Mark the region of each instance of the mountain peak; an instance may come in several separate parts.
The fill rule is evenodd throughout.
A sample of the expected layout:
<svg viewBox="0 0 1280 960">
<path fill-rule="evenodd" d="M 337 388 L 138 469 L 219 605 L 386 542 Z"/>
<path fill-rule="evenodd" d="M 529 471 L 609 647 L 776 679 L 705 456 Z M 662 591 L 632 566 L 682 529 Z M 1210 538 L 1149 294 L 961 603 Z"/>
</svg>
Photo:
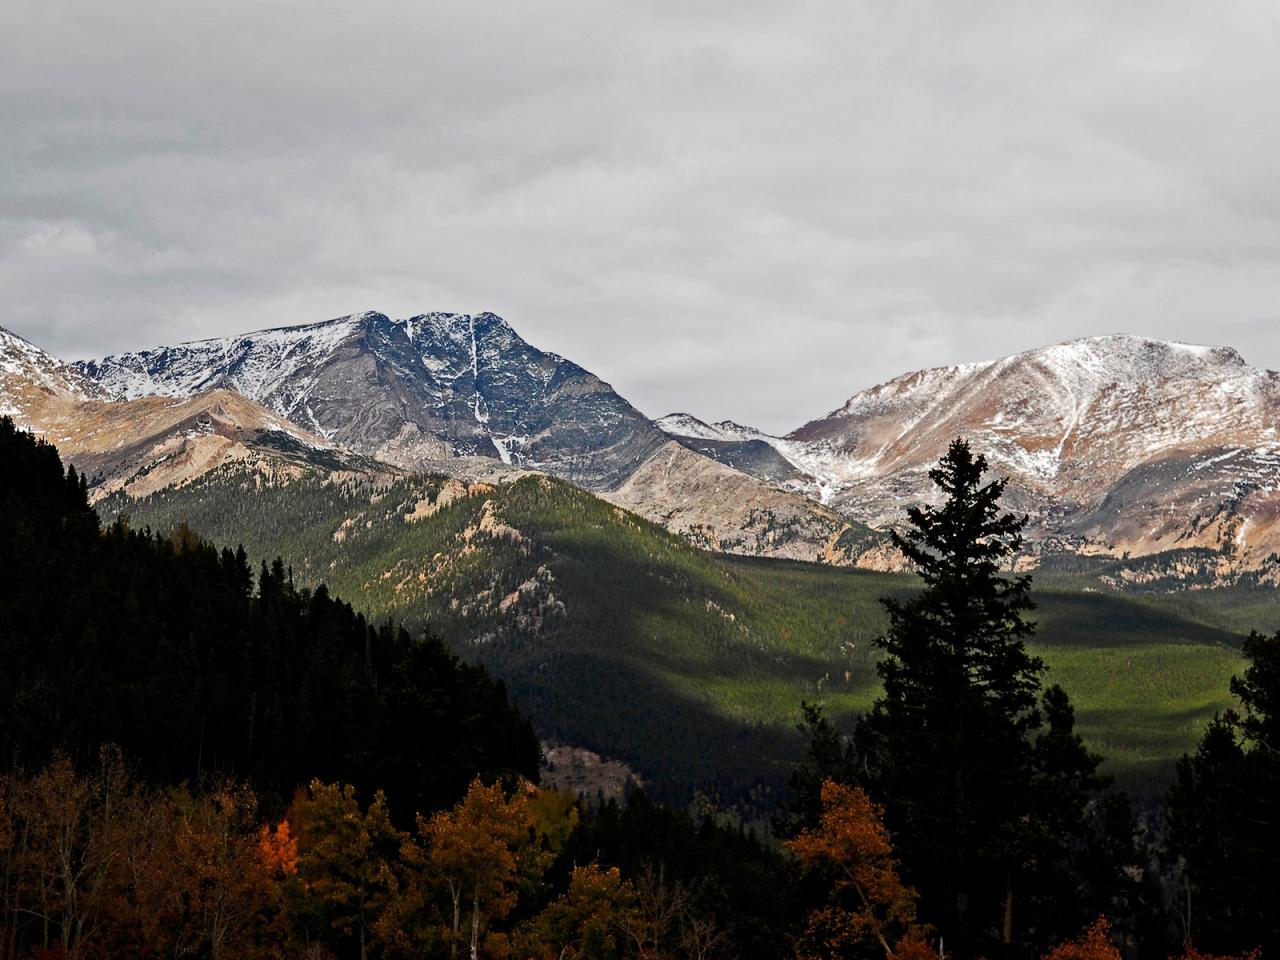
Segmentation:
<svg viewBox="0 0 1280 960">
<path fill-rule="evenodd" d="M 1247 366 L 1242 356 L 1231 347 L 1203 345 L 1125 334 L 1115 334 L 1082 338 L 1028 351 L 1007 359 L 1026 358 L 1109 373 L 1121 382 L 1127 379 L 1139 380 L 1152 376 L 1173 377 L 1202 374 L 1206 368 L 1243 368 Z"/>
<path fill-rule="evenodd" d="M 764 436 L 759 430 L 727 420 L 712 424 L 686 413 L 676 412 L 655 420 L 655 425 L 665 433 L 671 436 L 695 439 L 733 442 L 758 439 Z"/>
<path fill-rule="evenodd" d="M 1235 348 L 1193 344 L 1128 334 L 1113 334 L 1079 338 L 1006 356 L 1000 359 L 924 369 L 907 373 L 857 393 L 824 420 L 835 417 L 854 418 L 906 404 L 931 404 L 955 385 L 970 382 L 974 377 L 1005 382 L 1016 376 L 1034 379 L 1047 377 L 1053 392 L 1066 393 L 1078 400 L 1107 387 L 1134 388 L 1147 384 L 1248 374 L 1252 370 Z"/>
<path fill-rule="evenodd" d="M 0 326 L 0 365 L 7 362 L 16 363 L 18 357 L 42 358 L 54 363 L 59 362 L 50 355 L 19 335 Z"/>
<path fill-rule="evenodd" d="M 754 438 L 769 444 L 797 473 L 787 481 L 852 517 L 875 526 L 896 522 L 906 505 L 929 499 L 928 470 L 955 437 L 963 436 L 1008 483 L 1009 505 L 1033 515 L 1033 537 L 1085 537 L 1093 549 L 1149 553 L 1192 546 L 1254 550 L 1255 561 L 1280 543 L 1280 524 L 1274 521 L 1280 450 L 1280 374 L 1249 366 L 1235 349 L 1123 334 L 1078 338 L 989 361 L 912 371 L 855 394 L 843 407 L 780 438 L 754 433 Z M 685 414 L 672 414 L 656 425 L 690 447 L 764 478 L 780 476 L 777 465 L 746 454 L 738 440 L 748 433 L 735 425 L 711 424 Z"/>
<path fill-rule="evenodd" d="M 106 395 L 96 384 L 76 370 L 19 335 L 0 326 L 0 415 L 9 415 L 23 418 L 33 391 L 79 400 L 101 399 Z"/>
<path fill-rule="evenodd" d="M 533 348 L 496 314 L 425 313 L 397 321 L 373 310 L 330 320 L 123 354 L 80 364 L 82 370 L 122 398 L 150 395 L 185 397 L 216 387 L 230 387 L 319 435 L 358 451 L 409 467 L 459 456 L 489 456 L 514 465 L 548 470 L 590 487 L 612 487 L 664 441 L 659 431 L 603 382 L 563 358 Z"/>
</svg>

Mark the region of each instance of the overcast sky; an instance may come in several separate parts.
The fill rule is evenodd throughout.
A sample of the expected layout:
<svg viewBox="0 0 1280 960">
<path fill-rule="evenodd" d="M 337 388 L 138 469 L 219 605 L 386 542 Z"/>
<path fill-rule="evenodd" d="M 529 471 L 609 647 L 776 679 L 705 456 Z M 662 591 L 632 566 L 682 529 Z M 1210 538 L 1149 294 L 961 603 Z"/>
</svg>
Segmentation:
<svg viewBox="0 0 1280 960">
<path fill-rule="evenodd" d="M 205 0 L 3 0 L 0 12 L 0 324 L 67 358 L 377 310 L 398 316 L 431 310 L 500 312 L 532 343 L 575 359 L 653 416 L 676 410 L 786 430 L 837 406 L 856 390 L 916 367 L 990 358 L 1067 338 L 1115 332 L 1234 345 L 1255 365 L 1280 368 L 1280 3 L 1254 2 L 832 2 L 362 2 Z"/>
</svg>

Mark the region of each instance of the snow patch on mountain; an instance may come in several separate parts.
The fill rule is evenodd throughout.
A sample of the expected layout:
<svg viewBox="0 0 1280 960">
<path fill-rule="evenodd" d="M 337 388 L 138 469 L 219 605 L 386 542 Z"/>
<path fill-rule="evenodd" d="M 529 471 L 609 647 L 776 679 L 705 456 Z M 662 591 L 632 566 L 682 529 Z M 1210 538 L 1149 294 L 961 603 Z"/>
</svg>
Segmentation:
<svg viewBox="0 0 1280 960">
<path fill-rule="evenodd" d="M 1114 484 L 1145 466 L 1213 451 L 1200 469 L 1212 471 L 1224 502 L 1231 501 L 1233 483 L 1245 491 L 1266 492 L 1276 485 L 1278 471 L 1270 456 L 1280 411 L 1280 374 L 1249 367 L 1233 349 L 1119 335 L 1076 340 L 991 361 L 915 371 L 857 393 L 837 410 L 780 438 L 737 426 L 728 431 L 681 413 L 658 420 L 659 426 L 673 436 L 720 441 L 750 436 L 768 443 L 807 479 L 792 482 L 811 496 L 873 526 L 895 520 L 906 503 L 929 498 L 928 469 L 954 437 L 964 436 L 999 474 L 1009 476 L 1025 509 L 1047 510 L 1045 523 L 1052 527 L 1056 515 L 1099 504 Z"/>
<path fill-rule="evenodd" d="M 16 334 L 0 327 L 0 378 L 15 383 L 21 381 L 33 387 L 42 388 L 86 399 L 101 399 L 104 393 L 95 383 L 70 366 Z M 0 403 L 12 403 L 12 397 L 0 394 Z"/>
<path fill-rule="evenodd" d="M 372 314 L 363 314 L 320 323 L 264 330 L 249 335 L 188 342 L 78 363 L 79 369 L 122 400 L 151 395 L 185 397 L 213 388 L 230 387 L 245 396 L 260 402 L 296 379 L 315 363 L 316 357 L 327 356 L 355 334 Z M 290 391 L 287 400 L 272 405 L 282 413 L 290 417 L 304 404 L 307 394 L 306 388 Z"/>
<path fill-rule="evenodd" d="M 543 352 L 525 343 L 505 321 L 492 314 L 425 313 L 397 321 L 374 311 L 325 322 L 156 348 L 82 363 L 80 368 L 117 396 L 187 396 L 215 386 L 232 388 L 337 443 L 409 468 L 444 457 L 489 456 L 508 464 L 548 470 L 594 489 L 616 485 L 663 441 L 659 431 L 606 384 L 558 355 Z"/>
<path fill-rule="evenodd" d="M 654 421 L 657 427 L 670 436 L 719 441 L 745 441 L 757 439 L 775 439 L 754 428 L 744 426 L 728 420 L 713 424 L 709 424 L 686 413 L 673 413 Z"/>
</svg>

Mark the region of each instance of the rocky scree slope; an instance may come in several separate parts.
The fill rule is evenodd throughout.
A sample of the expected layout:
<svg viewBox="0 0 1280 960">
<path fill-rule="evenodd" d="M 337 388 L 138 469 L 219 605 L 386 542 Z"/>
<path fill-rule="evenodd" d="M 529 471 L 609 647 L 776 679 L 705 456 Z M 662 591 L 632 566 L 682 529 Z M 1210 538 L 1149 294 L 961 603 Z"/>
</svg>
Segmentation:
<svg viewBox="0 0 1280 960">
<path fill-rule="evenodd" d="M 618 489 L 602 494 L 606 499 L 682 535 L 696 545 L 712 551 L 890 571 L 905 569 L 906 561 L 885 535 L 792 491 L 787 491 L 675 442 L 669 442 L 642 464 Z"/>
</svg>

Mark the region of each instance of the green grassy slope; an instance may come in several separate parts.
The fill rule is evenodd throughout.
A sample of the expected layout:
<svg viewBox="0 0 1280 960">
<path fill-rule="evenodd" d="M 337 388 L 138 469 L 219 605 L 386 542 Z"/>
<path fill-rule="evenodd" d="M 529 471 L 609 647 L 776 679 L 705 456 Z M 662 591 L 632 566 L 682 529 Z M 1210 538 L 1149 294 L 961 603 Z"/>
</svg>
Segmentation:
<svg viewBox="0 0 1280 960">
<path fill-rule="evenodd" d="M 283 556 L 303 582 L 321 582 L 369 613 L 432 629 L 465 656 L 482 661 L 505 679 L 545 736 L 561 738 L 628 761 L 670 797 L 701 788 L 736 797 L 758 782 L 777 784 L 800 747 L 794 729 L 801 699 L 822 699 L 833 715 L 847 717 L 869 705 L 876 688 L 872 639 L 884 628 L 877 597 L 912 589 L 911 577 L 706 554 L 655 526 L 562 482 L 531 476 L 433 508 L 445 480 L 419 476 L 378 491 L 358 482 L 335 486 L 315 477 L 275 487 L 226 469 L 179 490 L 166 490 L 143 501 L 107 501 L 102 513 L 127 512 L 134 524 L 164 529 L 183 521 L 216 543 L 242 541 L 253 557 Z M 1034 647 L 1077 703 L 1082 728 L 1119 775 L 1132 782 L 1159 782 L 1212 713 L 1228 704 L 1227 679 L 1238 668 L 1240 625 L 1211 602 L 1085 591 L 1076 581 L 1056 577 L 1037 593 L 1040 630 Z"/>
</svg>

